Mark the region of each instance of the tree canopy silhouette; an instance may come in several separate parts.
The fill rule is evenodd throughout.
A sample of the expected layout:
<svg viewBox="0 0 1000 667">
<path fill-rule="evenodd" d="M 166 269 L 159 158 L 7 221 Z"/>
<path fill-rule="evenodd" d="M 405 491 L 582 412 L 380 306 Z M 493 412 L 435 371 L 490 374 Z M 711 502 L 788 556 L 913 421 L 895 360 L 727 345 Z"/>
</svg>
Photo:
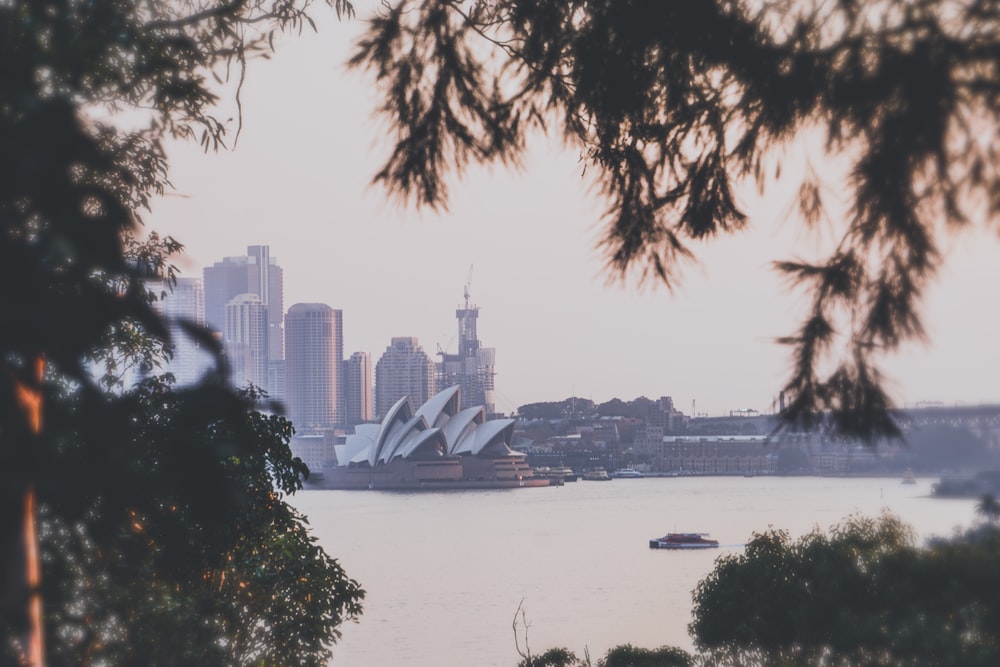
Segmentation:
<svg viewBox="0 0 1000 667">
<path fill-rule="evenodd" d="M 948 539 L 936 539 L 925 548 L 915 547 L 912 530 L 893 515 L 884 514 L 877 519 L 854 516 L 827 531 L 816 529 L 795 541 L 781 529 L 754 534 L 743 553 L 723 555 L 694 591 L 693 621 L 688 627 L 706 665 L 784 664 L 807 665 L 990 665 L 1000 659 L 1000 626 L 996 598 L 988 592 L 999 583 L 996 565 L 1000 543 L 994 526 L 975 528 Z"/>
<path fill-rule="evenodd" d="M 919 310 L 921 295 L 938 270 L 940 238 L 973 223 L 995 224 L 1000 201 L 997 122 L 1000 109 L 1000 70 L 997 66 L 1000 7 L 986 0 L 881 0 L 877 2 L 798 0 L 664 2 L 657 0 L 397 0 L 372 20 L 350 63 L 373 71 L 383 98 L 380 109 L 394 130 L 394 148 L 376 179 L 402 200 L 439 208 L 448 202 L 447 175 L 475 162 L 517 165 L 532 130 L 552 131 L 580 150 L 587 170 L 595 172 L 607 204 L 603 245 L 611 272 L 673 285 L 682 261 L 693 257 L 692 243 L 743 229 L 749 222 L 734 198 L 734 184 L 751 178 L 764 188 L 778 149 L 809 133 L 821 133 L 826 151 L 850 167 L 845 189 L 851 204 L 836 247 L 823 262 L 782 261 L 775 264 L 794 283 L 809 289 L 812 305 L 799 330 L 779 340 L 791 347 L 795 366 L 785 388 L 790 397 L 785 419 L 810 426 L 825 412 L 842 434 L 864 437 L 899 433 L 885 410 L 890 404 L 875 357 L 923 334 Z M 803 221 L 814 226 L 825 216 L 823 188 L 817 173 L 805 171 L 798 196 Z"/>
</svg>

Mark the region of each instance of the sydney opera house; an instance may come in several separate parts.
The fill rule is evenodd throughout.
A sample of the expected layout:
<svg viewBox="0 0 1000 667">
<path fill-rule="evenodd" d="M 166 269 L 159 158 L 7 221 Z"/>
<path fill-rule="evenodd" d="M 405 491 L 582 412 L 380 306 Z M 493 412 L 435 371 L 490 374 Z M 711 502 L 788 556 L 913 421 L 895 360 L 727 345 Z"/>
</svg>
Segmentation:
<svg viewBox="0 0 1000 667">
<path fill-rule="evenodd" d="M 337 465 L 324 471 L 323 480 L 315 480 L 317 487 L 341 489 L 355 488 L 396 489 L 502 488 L 549 485 L 549 480 L 534 477 L 524 455 L 511 449 L 510 444 L 515 422 L 511 419 L 487 420 L 484 406 L 461 409 L 460 386 L 456 385 L 436 394 L 415 411 L 409 397 L 405 396 L 394 404 L 379 424 L 359 424 L 343 445 L 335 446 Z"/>
</svg>

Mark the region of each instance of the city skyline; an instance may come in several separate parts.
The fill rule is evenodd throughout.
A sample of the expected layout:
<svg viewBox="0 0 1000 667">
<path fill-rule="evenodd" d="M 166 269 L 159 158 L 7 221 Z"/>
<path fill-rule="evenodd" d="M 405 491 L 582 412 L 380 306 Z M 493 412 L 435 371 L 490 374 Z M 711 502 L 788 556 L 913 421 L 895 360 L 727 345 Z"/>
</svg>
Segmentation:
<svg viewBox="0 0 1000 667">
<path fill-rule="evenodd" d="M 284 322 L 290 313 L 293 317 L 292 355 L 302 368 L 291 372 L 299 374 L 336 361 L 342 355 L 340 375 L 326 369 L 324 390 L 315 394 L 336 394 L 334 401 L 342 415 L 334 425 L 346 427 L 374 421 L 371 353 L 357 350 L 348 356 L 339 342 L 343 337 L 343 313 L 323 303 L 296 303 L 280 318 Z M 404 346 L 419 352 L 427 366 L 426 379 L 437 379 L 417 394 L 421 396 L 458 385 L 463 388 L 462 407 L 481 406 L 492 415 L 489 381 L 495 369 L 495 349 L 482 347 L 476 323 L 480 308 L 469 303 L 466 288 L 464 305 L 455 311 L 458 325 L 458 353 L 439 350 L 440 362 L 424 353 L 417 338 L 395 336 L 382 354 L 390 356 Z M 267 390 L 270 396 L 285 401 L 285 381 L 277 389 L 272 378 L 266 381 L 269 325 L 267 310 L 257 293 L 242 293 L 224 302 L 224 331 L 218 331 L 230 359 L 232 382 L 237 387 L 252 383 Z M 155 303 L 156 309 L 169 316 L 205 325 L 205 282 L 220 303 L 226 282 L 244 285 L 246 280 L 233 278 L 234 268 L 246 268 L 247 260 L 270 254 L 268 245 L 249 245 L 244 256 L 231 255 L 203 269 L 207 279 L 180 277 L 173 286 L 157 282 L 156 290 L 162 293 Z M 177 349 L 164 369 L 174 374 L 179 384 L 194 382 L 208 370 L 212 359 L 175 323 L 170 327 Z M 311 317 L 322 316 L 331 335 L 321 337 L 331 341 L 331 347 L 316 338 L 314 330 L 303 338 L 295 329 L 304 312 Z M 409 380 L 393 378 L 393 397 L 382 400 L 388 407 L 408 392 Z M 279 279 L 276 290 L 268 294 L 273 304 L 283 302 Z M 301 424 L 304 429 L 335 422 L 329 418 Z M 270 266 L 279 276 L 284 272 L 274 256 L 269 259 Z M 672 398 L 660 397 L 656 402 L 665 402 L 673 410 Z M 561 402 L 571 397 L 556 397 L 543 402 Z M 277 354 L 284 358 L 288 350 L 277 350 Z M 279 363 L 284 377 L 285 362 L 282 358 Z M 284 329 L 279 327 L 278 334 L 285 341 Z M 290 417 L 295 407 L 287 406 Z M 471 390 L 472 400 L 463 394 Z M 462 362 L 470 362 L 468 370 Z M 484 357 L 489 364 L 480 364 Z"/>
<path fill-rule="evenodd" d="M 284 265 L 286 302 L 325 302 L 351 315 L 344 348 L 377 353 L 392 337 L 416 336 L 427 350 L 454 348 L 453 318 L 470 265 L 472 302 L 482 307 L 479 325 L 490 345 L 501 352 L 496 385 L 497 411 L 508 412 L 521 404 L 579 396 L 597 401 L 672 395 L 680 410 L 723 415 L 736 408 L 769 411 L 786 379 L 791 359 L 773 339 L 793 333 L 807 305 L 769 266 L 774 260 L 817 257 L 833 243 L 835 220 L 811 237 L 785 215 L 794 202 L 795 184 L 771 190 L 766 200 L 747 187 L 738 194 L 752 221 L 750 231 L 692 247 L 701 263 L 687 266 L 676 291 L 610 283 L 598 247 L 604 202 L 587 188 L 577 156 L 553 140 L 534 140 L 521 172 L 474 168 L 460 181 L 452 181 L 450 211 L 419 211 L 388 201 L 384 191 L 367 185 L 385 157 L 384 129 L 369 117 L 375 106 L 369 77 L 342 68 L 368 7 L 359 4 L 359 20 L 340 23 L 329 12 L 317 11 L 319 32 L 281 41 L 273 60 L 251 62 L 242 93 L 244 125 L 235 151 L 206 155 L 197 145 L 168 145 L 175 190 L 154 203 L 147 227 L 175 236 L 189 251 L 178 263 L 185 276 L 199 276 L 200 267 L 253 243 L 267 244 Z M 1000 300 L 1000 266 L 990 258 L 997 248 L 996 235 L 976 231 L 951 238 L 939 281 L 930 288 L 923 309 L 930 344 L 911 343 L 885 364 L 890 394 L 900 406 L 925 401 L 974 403 L 996 401 L 1000 393 L 1000 317 L 992 305 Z M 837 163 L 813 159 L 835 192 Z M 793 167 L 802 156 L 790 149 L 788 160 Z"/>
</svg>

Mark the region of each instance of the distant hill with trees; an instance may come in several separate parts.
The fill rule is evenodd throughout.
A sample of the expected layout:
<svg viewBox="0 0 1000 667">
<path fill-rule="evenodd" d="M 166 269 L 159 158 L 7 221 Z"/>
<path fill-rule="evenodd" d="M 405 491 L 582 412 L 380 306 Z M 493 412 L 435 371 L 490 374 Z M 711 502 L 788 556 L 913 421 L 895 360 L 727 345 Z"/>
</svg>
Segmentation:
<svg viewBox="0 0 1000 667">
<path fill-rule="evenodd" d="M 543 419 L 548 420 L 571 419 L 586 419 L 594 417 L 597 411 L 593 400 L 576 397 L 570 397 L 561 401 L 532 403 L 519 406 L 516 412 L 520 417 L 527 420 Z"/>
<path fill-rule="evenodd" d="M 525 420 L 612 417 L 619 417 L 635 419 L 645 419 L 660 409 L 660 401 L 641 396 L 630 401 L 625 401 L 616 397 L 602 403 L 596 404 L 591 400 L 577 397 L 570 397 L 560 401 L 532 403 L 519 406 L 516 413 Z"/>
</svg>

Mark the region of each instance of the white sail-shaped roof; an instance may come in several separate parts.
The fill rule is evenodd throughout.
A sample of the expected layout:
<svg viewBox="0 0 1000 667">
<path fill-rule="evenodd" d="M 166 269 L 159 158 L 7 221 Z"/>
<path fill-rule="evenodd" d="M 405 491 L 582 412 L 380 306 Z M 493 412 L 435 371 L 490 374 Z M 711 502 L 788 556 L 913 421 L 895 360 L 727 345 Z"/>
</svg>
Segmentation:
<svg viewBox="0 0 1000 667">
<path fill-rule="evenodd" d="M 380 452 L 391 439 L 398 434 L 398 430 L 413 418 L 413 408 L 409 396 L 404 396 L 392 406 L 380 424 L 379 435 L 369 453 L 368 460 L 370 465 L 374 466 L 379 458 Z"/>
<path fill-rule="evenodd" d="M 400 428 L 395 429 L 390 438 L 387 439 L 377 455 L 377 462 L 388 462 L 392 460 L 397 449 L 406 444 L 410 440 L 418 436 L 419 433 L 428 429 L 427 423 L 422 416 L 418 415 L 413 417 Z"/>
<path fill-rule="evenodd" d="M 459 410 L 461 385 L 455 385 L 438 393 L 429 399 L 419 408 L 418 413 L 424 417 L 429 425 L 433 427 L 443 427 Z"/>
<path fill-rule="evenodd" d="M 335 446 L 338 463 L 344 464 L 352 462 L 356 463 L 367 459 L 370 449 L 373 447 L 378 434 L 378 427 L 376 424 L 374 429 L 365 429 L 356 426 L 355 433 L 346 436 L 344 445 L 339 445 Z"/>
<path fill-rule="evenodd" d="M 397 458 L 460 455 L 501 457 L 512 454 L 510 447 L 515 421 L 511 419 L 487 421 L 484 406 L 476 406 L 460 410 L 460 386 L 455 385 L 433 396 L 415 412 L 408 396 L 402 398 L 392 406 L 380 424 L 363 424 L 355 427 L 355 433 L 347 436 L 346 443 L 335 448 L 339 465 L 357 464 L 366 462 L 371 466 L 387 464 Z"/>
<path fill-rule="evenodd" d="M 381 426 L 380 424 L 374 423 L 357 424 L 354 429 L 356 435 L 364 435 L 368 437 L 373 441 L 377 439 Z"/>
<path fill-rule="evenodd" d="M 475 406 L 463 410 L 451 418 L 444 428 L 446 440 L 449 444 L 449 453 L 459 453 L 458 449 L 462 444 L 474 431 L 480 425 L 486 421 L 485 409 L 481 406 Z"/>
<path fill-rule="evenodd" d="M 347 461 L 347 463 L 358 464 L 370 461 L 369 460 L 369 456 L 371 448 L 362 451 L 356 454 Z"/>
<path fill-rule="evenodd" d="M 440 456 L 447 452 L 447 443 L 440 428 L 432 428 L 415 434 L 397 448 L 393 458 L 397 456 L 405 458 L 413 456 Z"/>
<path fill-rule="evenodd" d="M 488 448 L 495 448 L 499 445 L 503 445 L 504 455 L 510 450 L 508 446 L 512 436 L 515 420 L 511 419 L 487 421 L 474 431 L 474 442 L 471 454 L 479 455 Z"/>
</svg>

